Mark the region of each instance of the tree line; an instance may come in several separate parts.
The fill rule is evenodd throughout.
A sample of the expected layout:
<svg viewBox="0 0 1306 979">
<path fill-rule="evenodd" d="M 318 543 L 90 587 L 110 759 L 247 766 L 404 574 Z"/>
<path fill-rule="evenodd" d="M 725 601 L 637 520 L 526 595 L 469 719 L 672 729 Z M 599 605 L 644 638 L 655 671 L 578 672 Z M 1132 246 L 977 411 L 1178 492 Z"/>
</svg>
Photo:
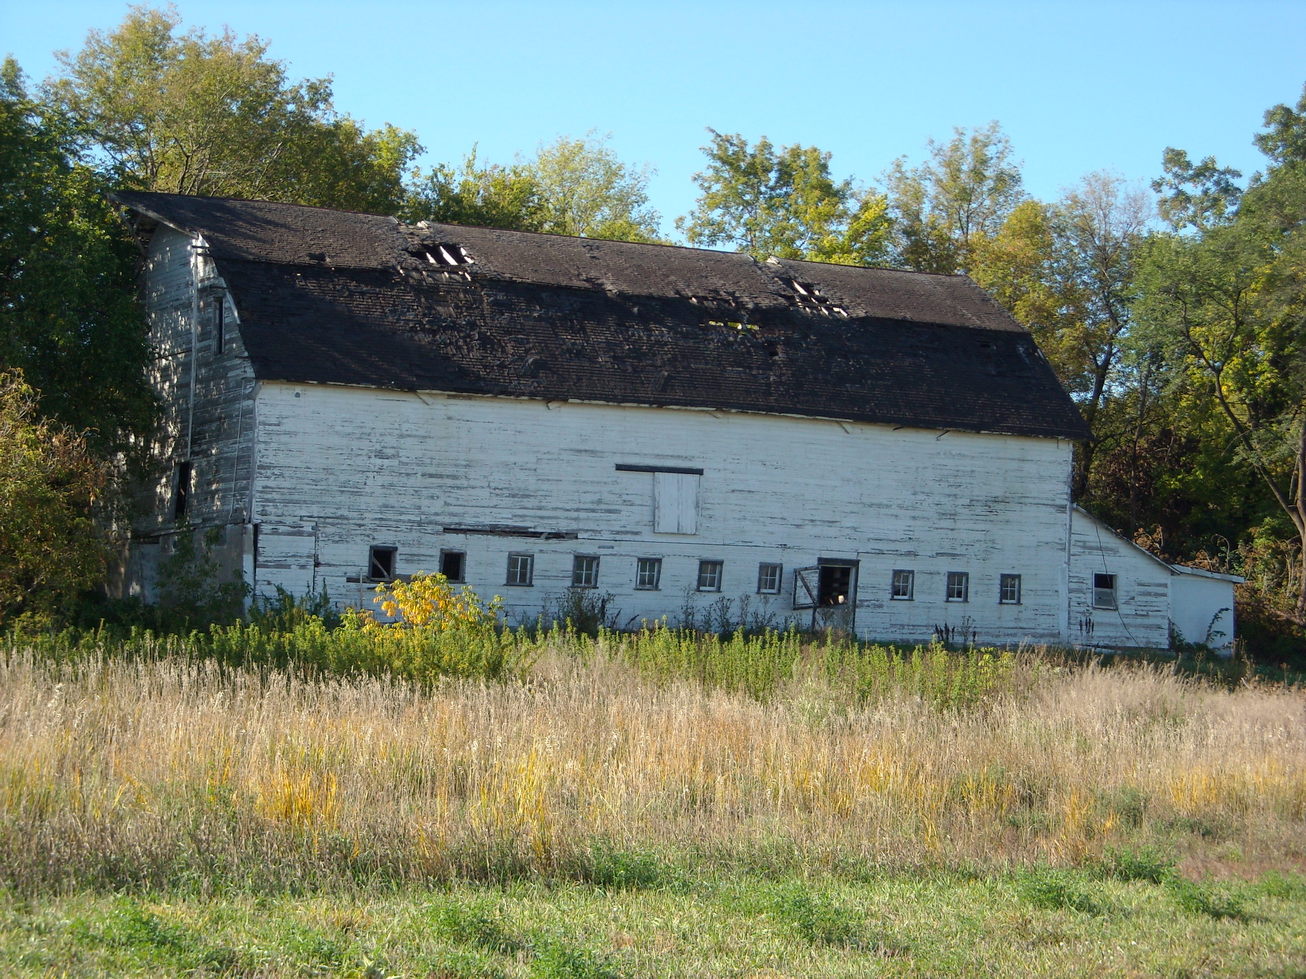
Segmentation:
<svg viewBox="0 0 1306 979">
<path fill-rule="evenodd" d="M 871 185 L 835 174 L 828 151 L 708 130 L 695 207 L 674 225 L 690 244 L 768 256 L 969 275 L 1029 328 L 1096 435 L 1076 453 L 1075 499 L 1159 555 L 1245 575 L 1243 621 L 1300 641 L 1306 633 L 1306 328 L 1306 89 L 1296 103 L 1272 106 L 1256 139 L 1265 169 L 1249 177 L 1179 149 L 1166 148 L 1150 191 L 1107 173 L 1088 174 L 1054 201 L 1028 195 L 1014 149 L 997 122 L 930 142 L 921 162 L 900 158 Z M 0 70 L 0 368 L 5 372 L 5 432 L 43 425 L 46 439 L 76 434 L 101 463 L 133 459 L 155 424 L 155 404 L 144 378 L 149 352 L 132 290 L 138 256 L 105 195 L 113 188 L 270 199 L 436 221 L 636 241 L 666 240 L 648 193 L 649 170 L 621 160 L 602 137 L 562 138 L 512 162 L 486 162 L 473 148 L 457 161 L 417 169 L 423 149 L 417 134 L 389 125 L 374 130 L 335 108 L 329 79 L 293 80 L 260 39 L 183 29 L 176 11 L 135 8 L 113 32 L 91 32 L 81 51 L 62 57 L 59 73 L 33 87 L 11 59 Z M 51 478 L 6 434 L 0 539 L 10 584 L 0 584 L 0 621 L 85 583 L 84 573 L 62 590 L 49 582 L 50 554 L 31 556 L 10 514 Z M 79 460 L 71 468 L 106 496 L 104 469 Z"/>
</svg>

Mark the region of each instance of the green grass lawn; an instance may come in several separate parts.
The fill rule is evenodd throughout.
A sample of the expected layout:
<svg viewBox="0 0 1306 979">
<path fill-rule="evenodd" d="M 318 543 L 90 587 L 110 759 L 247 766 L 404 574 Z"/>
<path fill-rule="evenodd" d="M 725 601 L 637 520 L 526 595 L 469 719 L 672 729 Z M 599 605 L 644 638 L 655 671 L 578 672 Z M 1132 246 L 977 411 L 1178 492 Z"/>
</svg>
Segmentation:
<svg viewBox="0 0 1306 979">
<path fill-rule="evenodd" d="M 0 894 L 0 974 L 19 976 L 72 975 L 427 976 L 440 977 L 795 976 L 1300 976 L 1306 973 L 1306 879 L 1272 873 L 1247 883 L 1195 884 L 1178 878 L 1127 880 L 1087 871 L 1038 869 L 987 877 L 942 872 L 924 877 L 820 875 L 781 879 L 724 871 L 716 876 L 692 876 L 646 860 L 616 886 L 524 883 L 401 890 L 387 894 L 307 895 L 78 894 L 33 899 Z"/>
</svg>

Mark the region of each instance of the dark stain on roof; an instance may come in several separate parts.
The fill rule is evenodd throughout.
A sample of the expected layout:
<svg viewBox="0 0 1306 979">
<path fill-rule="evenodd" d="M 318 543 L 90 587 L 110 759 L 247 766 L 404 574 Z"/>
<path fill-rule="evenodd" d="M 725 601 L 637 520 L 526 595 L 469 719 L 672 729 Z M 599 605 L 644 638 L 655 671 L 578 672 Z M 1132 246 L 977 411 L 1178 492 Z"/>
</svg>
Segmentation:
<svg viewBox="0 0 1306 979">
<path fill-rule="evenodd" d="M 743 254 L 434 224 L 405 226 L 391 218 L 273 203 L 126 192 L 115 196 L 150 227 L 157 222 L 203 236 L 237 307 L 242 340 L 259 379 L 536 398 L 780 413 L 920 427 L 1073 438 L 1088 438 L 1088 429 L 1027 332 L 967 278 L 788 261 L 756 262 Z"/>
</svg>

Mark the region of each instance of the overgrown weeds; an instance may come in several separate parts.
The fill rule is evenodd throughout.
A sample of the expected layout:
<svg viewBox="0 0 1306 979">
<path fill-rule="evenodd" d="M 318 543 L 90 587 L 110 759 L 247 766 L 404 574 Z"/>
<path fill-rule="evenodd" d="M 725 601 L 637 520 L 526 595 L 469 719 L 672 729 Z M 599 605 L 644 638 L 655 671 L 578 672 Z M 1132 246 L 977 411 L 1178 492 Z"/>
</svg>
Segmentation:
<svg viewBox="0 0 1306 979">
<path fill-rule="evenodd" d="M 502 632 L 426 635 L 417 630 L 331 629 L 313 616 L 282 631 L 245 623 L 182 636 L 70 634 L 11 641 L 0 649 L 0 885 L 31 893 L 85 886 L 131 891 L 180 886 L 200 892 L 353 889 L 437 881 L 579 880 L 614 893 L 678 889 L 690 866 L 715 865 L 786 874 L 804 866 L 907 868 L 1099 867 L 1114 880 L 1168 882 L 1185 859 L 1217 849 L 1221 860 L 1294 869 L 1306 864 L 1306 755 L 1300 737 L 1302 691 L 1254 683 L 1231 691 L 1148 665 L 1070 667 L 1032 651 L 959 654 L 934 646 L 905 653 L 788 633 L 724 638 L 654 628 L 638 635 Z M 1176 898 L 1196 908 L 1202 899 L 1179 889 Z M 1044 896 L 1075 908 L 1072 892 Z"/>
</svg>

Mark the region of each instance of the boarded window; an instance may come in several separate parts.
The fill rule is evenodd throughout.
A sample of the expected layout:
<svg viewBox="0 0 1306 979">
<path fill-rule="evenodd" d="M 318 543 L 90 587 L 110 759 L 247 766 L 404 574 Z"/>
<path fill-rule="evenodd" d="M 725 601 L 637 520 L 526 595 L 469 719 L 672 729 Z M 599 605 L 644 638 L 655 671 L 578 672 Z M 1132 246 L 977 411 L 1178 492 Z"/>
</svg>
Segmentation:
<svg viewBox="0 0 1306 979">
<path fill-rule="evenodd" d="M 914 570 L 897 569 L 892 572 L 891 591 L 891 600 L 900 600 L 909 601 L 914 599 Z"/>
<path fill-rule="evenodd" d="M 697 534 L 699 487 L 700 476 L 696 474 L 659 471 L 653 473 L 654 487 L 654 531 L 658 533 L 683 534 Z"/>
<path fill-rule="evenodd" d="M 661 558 L 639 558 L 637 561 L 636 590 L 658 590 L 660 586 L 660 575 L 662 563 Z"/>
<path fill-rule="evenodd" d="M 1094 586 L 1093 607 L 1101 609 L 1117 609 L 1117 578 L 1115 574 L 1099 573 L 1094 573 Z"/>
</svg>

